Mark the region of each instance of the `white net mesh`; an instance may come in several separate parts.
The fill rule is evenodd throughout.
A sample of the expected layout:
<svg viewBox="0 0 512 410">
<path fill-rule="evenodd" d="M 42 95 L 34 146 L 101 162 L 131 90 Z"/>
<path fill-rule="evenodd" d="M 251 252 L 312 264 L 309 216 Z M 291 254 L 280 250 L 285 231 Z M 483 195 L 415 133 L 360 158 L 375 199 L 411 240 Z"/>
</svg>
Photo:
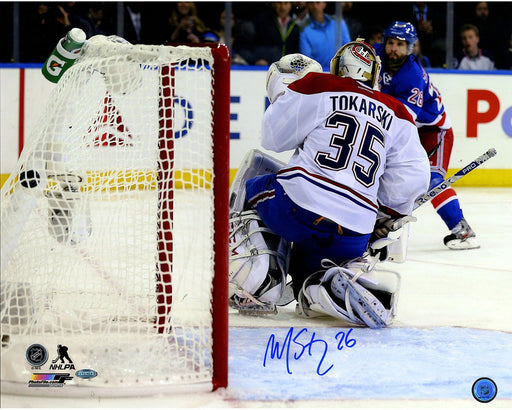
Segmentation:
<svg viewBox="0 0 512 410">
<path fill-rule="evenodd" d="M 213 274 L 212 107 L 212 54 L 208 48 L 145 46 L 115 43 L 99 36 L 89 42 L 78 61 L 60 80 L 36 129 L 30 134 L 15 171 L 3 186 L 1 193 L 1 252 L 2 381 L 4 390 L 14 388 L 19 393 L 45 394 L 35 374 L 70 373 L 63 388 L 83 387 L 104 392 L 121 387 L 130 387 L 130 392 L 149 393 L 154 388 L 186 383 L 212 383 L 212 335 L 211 299 Z M 49 360 L 39 366 L 28 360 L 28 348 L 36 342 L 48 350 Z M 86 379 L 75 376 L 75 370 L 90 369 L 97 372 L 97 377 Z M 70 360 L 57 360 L 57 345 L 67 346 Z"/>
</svg>

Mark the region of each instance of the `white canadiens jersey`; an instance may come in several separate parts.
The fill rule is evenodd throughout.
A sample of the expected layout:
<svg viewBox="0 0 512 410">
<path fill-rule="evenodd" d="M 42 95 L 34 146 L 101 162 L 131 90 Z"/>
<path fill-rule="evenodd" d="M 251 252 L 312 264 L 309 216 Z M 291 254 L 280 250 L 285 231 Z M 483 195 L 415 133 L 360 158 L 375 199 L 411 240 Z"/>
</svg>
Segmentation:
<svg viewBox="0 0 512 410">
<path fill-rule="evenodd" d="M 410 114 L 401 102 L 389 96 L 360 84 L 351 78 L 344 78 L 324 73 L 310 73 L 303 78 L 293 82 L 279 98 L 267 108 L 263 118 L 262 131 L 262 147 L 277 152 L 296 149 L 287 166 L 278 172 L 277 179 L 291 199 L 298 205 L 333 221 L 342 226 L 363 234 L 372 232 L 374 226 L 379 205 L 404 215 L 412 213 L 415 199 L 427 192 L 430 178 L 429 162 L 424 149 L 420 144 L 417 129 Z"/>
</svg>

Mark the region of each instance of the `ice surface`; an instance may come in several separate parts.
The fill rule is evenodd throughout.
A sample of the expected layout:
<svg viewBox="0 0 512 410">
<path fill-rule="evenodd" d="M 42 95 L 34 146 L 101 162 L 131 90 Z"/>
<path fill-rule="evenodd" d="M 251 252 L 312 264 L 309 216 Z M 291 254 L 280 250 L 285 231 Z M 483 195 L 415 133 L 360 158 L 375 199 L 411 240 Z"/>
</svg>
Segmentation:
<svg viewBox="0 0 512 410">
<path fill-rule="evenodd" d="M 480 377 L 489 377 L 497 383 L 498 394 L 489 407 L 512 407 L 512 268 L 510 262 L 512 238 L 512 188 L 456 188 L 463 211 L 481 243 L 481 249 L 465 251 L 448 250 L 441 241 L 448 231 L 429 203 L 421 207 L 415 213 L 419 220 L 411 226 L 408 260 L 403 264 L 384 264 L 386 268 L 400 272 L 402 281 L 396 321 L 389 329 L 373 330 L 341 323 L 329 319 L 301 319 L 295 316 L 292 304 L 283 308 L 278 315 L 261 318 L 245 317 L 230 310 L 229 387 L 209 394 L 188 394 L 130 399 L 59 399 L 57 391 L 54 399 L 41 399 L 32 397 L 2 396 L 2 407 L 307 407 L 374 407 L 404 408 L 423 407 L 482 407 L 471 395 L 472 384 Z M 274 350 L 274 355 L 266 348 L 269 344 L 284 351 Z M 340 332 L 344 332 L 346 344 L 340 344 Z M 289 353 L 285 341 L 287 334 L 297 338 L 289 337 Z"/>
</svg>

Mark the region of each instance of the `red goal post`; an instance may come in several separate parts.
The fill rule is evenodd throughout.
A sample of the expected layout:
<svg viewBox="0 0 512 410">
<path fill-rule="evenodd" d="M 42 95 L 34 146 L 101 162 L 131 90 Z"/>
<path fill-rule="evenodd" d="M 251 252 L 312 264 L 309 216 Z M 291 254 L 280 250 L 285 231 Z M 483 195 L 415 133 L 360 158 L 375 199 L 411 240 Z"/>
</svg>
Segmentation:
<svg viewBox="0 0 512 410">
<path fill-rule="evenodd" d="M 213 369 L 213 390 L 222 387 L 227 387 L 228 379 L 228 275 L 229 268 L 227 256 L 229 252 L 228 239 L 228 226 L 226 222 L 229 218 L 229 187 L 227 192 L 225 186 L 229 186 L 230 102 L 230 62 L 229 50 L 226 45 L 217 43 L 189 43 L 187 47 L 210 47 L 214 60 L 214 72 L 212 76 L 214 98 L 213 102 L 214 144 L 213 148 L 215 181 L 214 188 L 215 228 L 214 241 L 216 274 L 213 280 L 212 310 L 213 314 L 213 350 L 216 357 Z M 167 43 L 168 46 L 178 46 L 178 44 Z"/>
<path fill-rule="evenodd" d="M 224 45 L 213 45 L 212 50 L 217 68 L 213 76 L 214 84 L 214 94 L 218 97 L 214 98 L 214 110 L 213 121 L 215 125 L 214 166 L 214 174 L 217 179 L 214 185 L 215 217 L 215 227 L 214 246 L 216 273 L 213 282 L 213 352 L 219 358 L 215 362 L 213 372 L 213 388 L 228 387 L 228 299 L 229 246 L 228 235 L 229 206 L 230 122 L 230 58 L 228 48 Z"/>
</svg>

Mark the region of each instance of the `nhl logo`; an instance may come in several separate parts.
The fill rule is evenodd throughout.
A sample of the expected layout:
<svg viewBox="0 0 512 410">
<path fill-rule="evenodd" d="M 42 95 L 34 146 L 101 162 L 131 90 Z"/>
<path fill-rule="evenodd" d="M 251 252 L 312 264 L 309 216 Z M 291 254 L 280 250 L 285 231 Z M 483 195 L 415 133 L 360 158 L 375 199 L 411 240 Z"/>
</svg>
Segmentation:
<svg viewBox="0 0 512 410">
<path fill-rule="evenodd" d="M 32 344 L 27 348 L 26 353 L 26 359 L 31 366 L 35 367 L 39 367 L 46 363 L 48 359 L 48 352 L 44 346 L 40 344 Z"/>
<path fill-rule="evenodd" d="M 362 62 L 368 66 L 372 65 L 371 64 L 370 56 L 370 52 L 364 47 L 361 45 L 357 45 L 357 44 L 351 47 L 351 51 L 352 55 Z"/>
</svg>

